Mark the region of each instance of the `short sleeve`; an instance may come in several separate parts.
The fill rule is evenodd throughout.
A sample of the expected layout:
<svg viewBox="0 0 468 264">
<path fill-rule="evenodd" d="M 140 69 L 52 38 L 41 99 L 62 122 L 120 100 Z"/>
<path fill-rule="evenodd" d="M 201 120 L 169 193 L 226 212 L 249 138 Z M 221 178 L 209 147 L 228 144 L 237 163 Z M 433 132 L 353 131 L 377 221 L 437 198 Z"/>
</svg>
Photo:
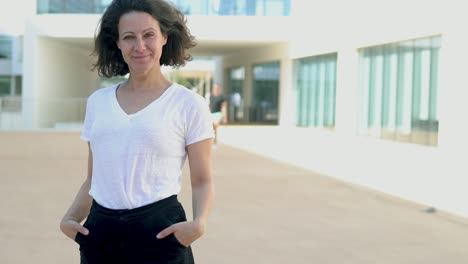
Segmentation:
<svg viewBox="0 0 468 264">
<path fill-rule="evenodd" d="M 197 94 L 193 103 L 187 110 L 186 119 L 185 138 L 185 142 L 186 146 L 210 138 L 214 138 L 214 131 L 210 112 L 209 107 L 205 99 Z"/>
<path fill-rule="evenodd" d="M 94 114 L 92 102 L 92 96 L 88 97 L 86 105 L 86 110 L 84 122 L 80 138 L 85 141 L 90 141 L 91 137 L 91 130 L 94 119 Z"/>
</svg>

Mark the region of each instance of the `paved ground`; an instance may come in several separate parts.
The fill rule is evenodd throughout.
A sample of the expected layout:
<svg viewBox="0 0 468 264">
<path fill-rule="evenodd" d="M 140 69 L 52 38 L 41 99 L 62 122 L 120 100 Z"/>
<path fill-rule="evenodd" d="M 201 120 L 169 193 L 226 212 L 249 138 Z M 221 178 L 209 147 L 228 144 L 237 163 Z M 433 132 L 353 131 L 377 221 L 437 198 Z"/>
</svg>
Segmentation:
<svg viewBox="0 0 468 264">
<path fill-rule="evenodd" d="M 214 152 L 214 171 L 216 186 L 216 202 L 206 235 L 193 245 L 198 264 L 262 263 L 269 264 L 282 263 L 306 264 L 314 263 L 361 264 L 370 263 L 387 264 L 405 263 L 468 264 L 468 219 L 461 218 L 442 212 L 426 213 L 423 206 L 347 184 L 291 166 L 283 164 L 226 146 L 221 144 Z M 59 232 L 58 225 L 61 217 L 68 207 L 85 176 L 86 160 L 86 147 L 75 132 L 48 132 L 20 133 L 0 132 L 0 263 L 10 264 L 29 263 L 78 263 L 77 245 Z M 190 199 L 189 180 L 185 177 L 183 192 L 180 197 L 190 216 Z"/>
</svg>

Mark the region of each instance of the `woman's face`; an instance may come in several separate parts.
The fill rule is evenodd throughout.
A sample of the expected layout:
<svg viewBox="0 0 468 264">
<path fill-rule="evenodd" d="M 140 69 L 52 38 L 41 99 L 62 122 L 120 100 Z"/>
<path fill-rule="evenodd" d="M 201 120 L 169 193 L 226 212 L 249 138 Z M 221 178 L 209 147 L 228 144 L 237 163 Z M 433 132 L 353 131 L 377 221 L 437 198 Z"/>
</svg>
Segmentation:
<svg viewBox="0 0 468 264">
<path fill-rule="evenodd" d="M 156 68 L 160 69 L 160 63 L 159 63 L 163 47 L 166 43 L 167 39 L 167 35 L 163 34 L 160 29 L 159 22 L 150 15 L 148 13 L 132 11 L 121 16 L 118 27 L 119 34 L 117 44 L 122 54 L 125 61 L 129 67 L 130 74 L 135 75 L 147 74 Z"/>
</svg>

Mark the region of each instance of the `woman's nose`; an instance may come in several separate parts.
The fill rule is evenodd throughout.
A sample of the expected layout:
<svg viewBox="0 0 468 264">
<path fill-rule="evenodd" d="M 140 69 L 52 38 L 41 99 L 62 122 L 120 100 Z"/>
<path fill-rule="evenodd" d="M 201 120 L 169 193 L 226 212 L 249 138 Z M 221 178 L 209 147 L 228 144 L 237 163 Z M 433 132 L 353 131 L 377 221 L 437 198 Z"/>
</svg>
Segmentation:
<svg viewBox="0 0 468 264">
<path fill-rule="evenodd" d="M 145 43 L 143 39 L 141 38 L 136 38 L 135 46 L 135 50 L 137 51 L 141 51 L 145 49 Z"/>
</svg>

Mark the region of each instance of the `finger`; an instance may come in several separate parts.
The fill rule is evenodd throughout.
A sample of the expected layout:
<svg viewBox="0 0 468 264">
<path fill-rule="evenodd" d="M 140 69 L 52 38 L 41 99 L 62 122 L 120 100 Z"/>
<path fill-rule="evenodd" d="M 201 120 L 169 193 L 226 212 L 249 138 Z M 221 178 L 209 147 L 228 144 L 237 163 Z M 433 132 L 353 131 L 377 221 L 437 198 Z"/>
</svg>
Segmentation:
<svg viewBox="0 0 468 264">
<path fill-rule="evenodd" d="M 173 233 L 174 231 L 174 230 L 173 226 L 171 226 L 167 228 L 158 233 L 156 237 L 159 239 L 165 238 L 167 236 Z"/>
<path fill-rule="evenodd" d="M 87 236 L 88 234 L 89 236 L 89 230 L 86 228 L 80 225 L 79 230 L 78 228 L 78 232 L 80 232 L 82 234 Z"/>
<path fill-rule="evenodd" d="M 83 226 L 79 223 L 74 221 L 73 224 L 74 229 L 78 232 L 84 235 L 88 235 L 89 234 L 89 230 Z"/>
</svg>

